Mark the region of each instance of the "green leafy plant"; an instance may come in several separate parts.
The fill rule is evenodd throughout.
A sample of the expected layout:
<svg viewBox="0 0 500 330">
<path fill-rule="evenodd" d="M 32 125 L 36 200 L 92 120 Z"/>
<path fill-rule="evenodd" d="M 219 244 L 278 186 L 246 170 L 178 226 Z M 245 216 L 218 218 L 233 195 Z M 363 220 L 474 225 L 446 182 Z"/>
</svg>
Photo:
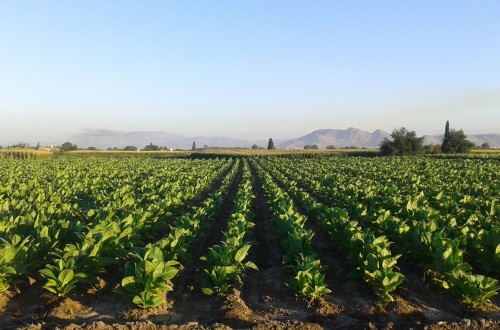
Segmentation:
<svg viewBox="0 0 500 330">
<path fill-rule="evenodd" d="M 202 291 L 208 295 L 220 295 L 229 293 L 234 283 L 242 283 L 243 275 L 247 269 L 253 269 L 257 270 L 257 266 L 253 262 L 249 261 L 244 262 L 251 245 L 247 244 L 239 247 L 222 242 L 222 244 L 209 248 L 207 255 L 200 259 L 205 260 L 208 266 L 205 270 L 206 275 L 202 283 Z"/>
<path fill-rule="evenodd" d="M 55 294 L 60 297 L 67 295 L 69 292 L 75 288 L 77 283 L 78 283 L 87 276 L 83 273 L 75 273 L 73 269 L 74 265 L 72 260 L 66 262 L 61 258 L 55 267 L 55 265 L 47 265 L 45 269 L 40 270 L 41 275 L 47 279 L 46 283 L 43 287 L 49 291 Z"/>
<path fill-rule="evenodd" d="M 130 255 L 132 260 L 127 262 L 125 266 L 125 276 L 121 283 L 121 287 L 116 290 L 119 293 L 132 297 L 133 303 L 145 309 L 153 308 L 161 305 L 165 303 L 165 292 L 173 290 L 170 281 L 179 271 L 177 267 L 178 262 L 174 260 L 165 262 L 162 251 L 157 247 L 149 245 L 144 248 L 136 249 Z"/>
</svg>

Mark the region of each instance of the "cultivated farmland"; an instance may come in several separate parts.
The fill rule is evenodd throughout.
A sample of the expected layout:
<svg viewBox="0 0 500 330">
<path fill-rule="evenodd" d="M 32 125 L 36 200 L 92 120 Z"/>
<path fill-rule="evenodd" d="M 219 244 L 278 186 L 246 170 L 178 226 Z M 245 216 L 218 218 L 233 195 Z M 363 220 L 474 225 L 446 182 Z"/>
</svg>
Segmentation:
<svg viewBox="0 0 500 330">
<path fill-rule="evenodd" d="M 236 156 L 218 154 L 192 158 L 54 159 L 0 159 L 0 328 L 134 328 L 147 329 L 155 327 L 228 328 L 423 328 L 500 327 L 500 301 L 498 297 L 500 272 L 500 160 L 497 156 L 421 157 L 370 158 L 315 154 L 302 155 Z"/>
</svg>

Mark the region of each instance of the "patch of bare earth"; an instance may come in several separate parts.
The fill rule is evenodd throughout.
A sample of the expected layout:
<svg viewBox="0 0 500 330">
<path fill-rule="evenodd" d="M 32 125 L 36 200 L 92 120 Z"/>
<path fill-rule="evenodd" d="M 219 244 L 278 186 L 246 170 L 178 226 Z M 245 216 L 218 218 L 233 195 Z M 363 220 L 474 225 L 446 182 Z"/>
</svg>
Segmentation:
<svg viewBox="0 0 500 330">
<path fill-rule="evenodd" d="M 11 299 L 14 295 L 14 293 L 8 290 L 7 290 L 0 293 L 0 313 L 3 313 L 7 307 L 8 304 Z"/>
<path fill-rule="evenodd" d="M 61 303 L 50 312 L 49 317 L 54 317 L 63 320 L 70 320 L 76 318 L 80 315 L 88 312 L 89 307 L 84 306 L 79 302 L 72 299 L 68 297 L 64 299 Z"/>
</svg>

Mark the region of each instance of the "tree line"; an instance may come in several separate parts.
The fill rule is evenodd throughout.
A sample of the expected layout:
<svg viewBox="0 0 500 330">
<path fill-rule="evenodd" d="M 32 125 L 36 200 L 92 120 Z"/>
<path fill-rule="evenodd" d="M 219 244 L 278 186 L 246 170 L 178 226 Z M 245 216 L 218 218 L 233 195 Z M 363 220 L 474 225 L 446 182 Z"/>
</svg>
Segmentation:
<svg viewBox="0 0 500 330">
<path fill-rule="evenodd" d="M 380 144 L 380 151 L 382 155 L 390 156 L 395 155 L 410 155 L 428 153 L 464 153 L 475 147 L 475 144 L 468 140 L 462 129 L 458 130 L 450 129 L 448 120 L 445 126 L 445 130 L 441 145 L 430 145 L 424 146 L 423 141 L 423 137 L 417 137 L 416 132 L 414 131 L 409 131 L 404 127 L 394 129 L 391 135 L 391 139 L 385 138 Z M 485 148 L 489 148 L 489 144 L 485 143 L 480 147 Z"/>
</svg>

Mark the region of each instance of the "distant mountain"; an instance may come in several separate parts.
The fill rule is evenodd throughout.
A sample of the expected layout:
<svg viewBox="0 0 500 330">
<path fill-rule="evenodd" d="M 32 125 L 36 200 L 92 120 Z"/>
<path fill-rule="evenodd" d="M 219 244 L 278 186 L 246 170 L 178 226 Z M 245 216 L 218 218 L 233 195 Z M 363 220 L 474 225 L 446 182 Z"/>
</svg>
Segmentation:
<svg viewBox="0 0 500 330">
<path fill-rule="evenodd" d="M 330 145 L 332 145 L 336 148 L 355 146 L 361 148 L 377 148 L 382 140 L 390 137 L 390 134 L 382 130 L 377 130 L 372 133 L 352 127 L 345 130 L 335 129 L 320 129 L 299 138 L 288 140 L 278 145 L 281 149 L 303 149 L 305 145 L 312 145 L 316 144 L 320 149 L 325 148 Z"/>
<path fill-rule="evenodd" d="M 159 146 L 163 146 L 174 149 L 191 149 L 193 141 L 195 142 L 197 147 L 201 148 L 206 145 L 209 147 L 235 147 L 250 148 L 255 144 L 263 147 L 267 147 L 267 140 L 261 140 L 251 141 L 226 137 L 205 137 L 201 136 L 195 137 L 188 137 L 174 134 L 162 131 L 153 131 L 133 132 L 125 133 L 109 131 L 90 131 L 79 135 L 75 143 L 81 148 L 95 147 L 99 149 L 103 149 L 116 147 L 121 149 L 127 146 L 135 146 L 141 149 L 145 146 L 151 143 Z M 278 139 L 276 143 L 283 141 Z"/>
<path fill-rule="evenodd" d="M 255 144 L 262 147 L 267 147 L 268 140 L 246 140 L 227 137 L 188 137 L 161 131 L 130 132 L 126 133 L 110 131 L 102 131 L 92 130 L 79 135 L 75 142 L 80 148 L 95 147 L 101 149 L 112 147 L 122 148 L 131 145 L 141 148 L 151 143 L 159 146 L 163 146 L 174 149 L 190 149 L 194 140 L 197 147 L 201 148 L 205 146 L 212 147 L 234 147 L 250 148 Z M 360 148 L 377 148 L 384 138 L 390 138 L 390 134 L 379 129 L 371 133 L 352 127 L 344 130 L 338 129 L 320 129 L 298 138 L 285 140 L 273 138 L 276 146 L 281 149 L 303 149 L 305 145 L 312 145 L 317 144 L 321 150 L 332 144 L 336 148 L 352 146 Z M 500 134 L 467 135 L 469 140 L 479 146 L 487 141 L 491 147 L 500 148 Z M 441 144 L 442 135 L 424 135 L 424 144 Z"/>
<path fill-rule="evenodd" d="M 479 134 L 477 135 L 466 135 L 467 139 L 472 142 L 478 146 L 480 146 L 485 142 L 489 144 L 493 148 L 500 148 L 500 134 Z M 424 145 L 439 145 L 442 143 L 443 135 L 424 135 Z"/>
<path fill-rule="evenodd" d="M 291 139 L 279 144 L 278 147 L 282 149 L 303 149 L 305 145 L 312 145 L 316 144 L 320 149 L 325 148 L 329 145 L 333 145 L 337 148 L 352 146 L 360 148 L 378 148 L 381 141 L 385 138 L 390 138 L 390 134 L 382 130 L 378 129 L 372 133 L 352 127 L 345 130 L 335 129 L 320 129 L 301 137 L 295 139 Z M 500 134 L 481 134 L 477 135 L 466 135 L 469 140 L 479 146 L 485 142 L 489 143 L 490 147 L 496 148 L 500 148 Z M 437 145 L 441 144 L 443 135 L 424 135 L 424 145 L 433 144 Z"/>
</svg>

